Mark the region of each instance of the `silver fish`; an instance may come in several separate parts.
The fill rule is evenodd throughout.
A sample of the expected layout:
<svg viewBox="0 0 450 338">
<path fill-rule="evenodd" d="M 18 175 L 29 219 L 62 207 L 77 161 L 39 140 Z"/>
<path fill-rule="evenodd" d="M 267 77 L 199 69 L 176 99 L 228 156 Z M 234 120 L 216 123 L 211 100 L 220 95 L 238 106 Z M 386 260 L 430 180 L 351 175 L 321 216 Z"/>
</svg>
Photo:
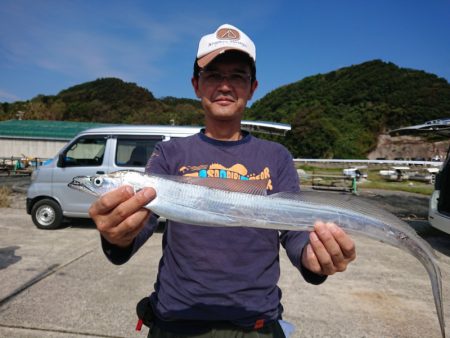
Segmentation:
<svg viewBox="0 0 450 338">
<path fill-rule="evenodd" d="M 360 234 L 402 249 L 416 257 L 424 266 L 430 278 L 438 318 L 442 335 L 445 338 L 445 326 L 443 304 L 441 274 L 433 249 L 405 223 L 389 212 L 347 195 L 337 194 L 324 194 L 313 192 L 266 194 L 267 181 L 255 180 L 244 181 L 225 179 L 154 175 L 148 175 L 135 171 L 118 171 L 111 174 L 75 177 L 69 187 L 99 196 L 126 183 L 138 191 L 145 187 L 153 187 L 156 191 L 156 198 L 145 207 L 159 215 L 171 220 L 195 225 L 228 227 L 233 226 L 254 227 L 268 229 L 302 231 L 312 231 L 316 220 L 334 222 L 351 234 Z"/>
</svg>

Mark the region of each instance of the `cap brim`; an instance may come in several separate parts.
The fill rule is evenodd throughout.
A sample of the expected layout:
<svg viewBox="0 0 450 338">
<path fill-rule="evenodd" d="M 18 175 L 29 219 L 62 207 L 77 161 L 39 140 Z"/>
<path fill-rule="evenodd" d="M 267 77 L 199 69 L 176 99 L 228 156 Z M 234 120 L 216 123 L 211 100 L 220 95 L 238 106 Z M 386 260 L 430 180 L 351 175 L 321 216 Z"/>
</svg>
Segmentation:
<svg viewBox="0 0 450 338">
<path fill-rule="evenodd" d="M 239 49 L 227 47 L 225 47 L 216 50 L 197 59 L 197 63 L 200 68 L 204 68 L 206 66 L 214 59 L 219 55 L 223 53 L 228 50 L 234 50 L 239 51 L 245 53 L 247 53 Z"/>
</svg>

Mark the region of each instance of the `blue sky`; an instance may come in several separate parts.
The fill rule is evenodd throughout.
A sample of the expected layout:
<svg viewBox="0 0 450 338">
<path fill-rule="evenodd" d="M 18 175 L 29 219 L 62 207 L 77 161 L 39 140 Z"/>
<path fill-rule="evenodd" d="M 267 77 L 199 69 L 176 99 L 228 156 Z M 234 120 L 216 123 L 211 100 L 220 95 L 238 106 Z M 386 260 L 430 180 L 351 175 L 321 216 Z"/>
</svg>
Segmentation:
<svg viewBox="0 0 450 338">
<path fill-rule="evenodd" d="M 0 0 L 0 103 L 31 99 L 39 94 L 53 95 L 71 86 L 103 77 L 117 77 L 148 89 L 157 97 L 169 96 L 195 98 L 190 82 L 192 67 L 200 37 L 214 31 L 222 23 L 230 23 L 240 28 L 252 38 L 257 47 L 257 72 L 259 87 L 251 103 L 277 88 L 305 77 L 376 59 L 392 62 L 402 67 L 420 69 L 450 80 L 450 1 L 446 0 L 361 0 L 233 1 L 196 1 L 46 0 Z"/>
</svg>

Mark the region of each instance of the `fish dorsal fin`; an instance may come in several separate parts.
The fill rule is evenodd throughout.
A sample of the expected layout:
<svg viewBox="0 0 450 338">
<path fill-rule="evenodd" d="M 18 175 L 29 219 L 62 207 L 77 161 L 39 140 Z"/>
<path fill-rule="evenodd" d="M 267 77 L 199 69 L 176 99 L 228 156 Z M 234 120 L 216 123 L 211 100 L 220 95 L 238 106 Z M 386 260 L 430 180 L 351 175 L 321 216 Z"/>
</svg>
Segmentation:
<svg viewBox="0 0 450 338">
<path fill-rule="evenodd" d="M 350 210 L 378 220 L 391 225 L 398 230 L 406 234 L 410 237 L 420 237 L 415 230 L 404 221 L 389 211 L 376 201 L 366 199 L 362 196 L 345 193 L 308 191 L 303 191 L 297 194 L 295 193 L 281 193 L 286 197 L 290 194 L 293 196 L 287 198 L 295 198 L 294 195 L 297 195 L 296 199 L 308 203 L 320 204 Z M 427 242 L 423 242 L 423 245 L 428 247 L 433 256 L 436 257 L 434 250 Z"/>
<path fill-rule="evenodd" d="M 405 232 L 411 235 L 416 235 L 415 231 L 410 227 L 406 223 L 390 212 L 383 208 L 376 202 L 372 201 L 368 201 L 359 196 L 346 193 L 327 192 L 307 191 L 302 191 L 297 193 L 283 192 L 268 196 L 286 199 L 297 200 L 309 204 L 320 205 L 345 209 L 362 214 L 369 217 L 375 218 L 395 226 Z"/>
<path fill-rule="evenodd" d="M 183 176 L 157 175 L 163 178 L 181 183 L 194 185 L 226 191 L 243 193 L 255 195 L 259 195 L 263 196 L 267 195 L 267 189 L 268 180 L 238 180 L 234 179 L 214 178 L 207 178 L 195 177 Z"/>
<path fill-rule="evenodd" d="M 305 203 L 328 206 L 346 209 L 362 213 L 368 215 L 376 215 L 378 218 L 380 211 L 387 214 L 387 211 L 383 209 L 375 203 L 369 203 L 368 201 L 362 200 L 360 196 L 357 196 L 346 193 L 327 192 L 307 191 L 302 191 L 297 193 L 287 192 L 283 192 L 272 195 L 269 197 L 276 197 L 286 199 L 294 199 Z"/>
<path fill-rule="evenodd" d="M 353 198 L 351 198 L 355 196 L 344 193 L 328 192 L 307 191 L 303 191 L 297 192 L 280 192 L 269 196 L 273 197 L 285 199 L 297 200 L 306 203 L 316 204 L 331 205 L 329 206 L 348 208 L 352 206 Z"/>
</svg>

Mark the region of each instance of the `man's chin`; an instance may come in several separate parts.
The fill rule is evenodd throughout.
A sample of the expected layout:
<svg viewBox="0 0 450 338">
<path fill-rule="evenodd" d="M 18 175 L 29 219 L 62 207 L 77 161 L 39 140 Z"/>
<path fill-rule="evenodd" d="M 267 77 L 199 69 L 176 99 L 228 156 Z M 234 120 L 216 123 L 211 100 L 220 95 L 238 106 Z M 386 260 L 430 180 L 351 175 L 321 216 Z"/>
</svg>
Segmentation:
<svg viewBox="0 0 450 338">
<path fill-rule="evenodd" d="M 239 114 L 236 109 L 236 107 L 229 105 L 230 106 L 214 105 L 212 111 L 211 109 L 211 114 L 215 116 L 233 117 L 234 116 L 239 115 Z"/>
<path fill-rule="evenodd" d="M 240 115 L 242 114 L 235 111 L 215 111 L 208 114 L 210 118 L 214 119 L 212 120 L 223 121 L 231 121 L 240 120 L 242 116 Z"/>
</svg>

